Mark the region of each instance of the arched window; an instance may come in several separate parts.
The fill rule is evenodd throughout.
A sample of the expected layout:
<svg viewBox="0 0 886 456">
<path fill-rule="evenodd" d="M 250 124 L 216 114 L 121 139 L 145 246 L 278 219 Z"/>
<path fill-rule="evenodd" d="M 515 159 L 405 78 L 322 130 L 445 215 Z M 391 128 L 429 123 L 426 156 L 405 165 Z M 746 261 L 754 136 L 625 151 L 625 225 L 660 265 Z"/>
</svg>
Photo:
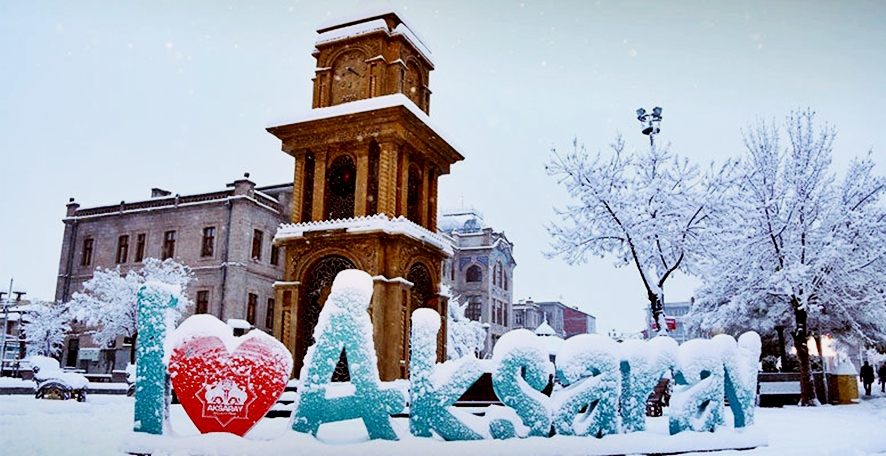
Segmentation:
<svg viewBox="0 0 886 456">
<path fill-rule="evenodd" d="M 355 269 L 355 265 L 349 259 L 335 255 L 331 255 L 322 258 L 312 265 L 305 276 L 301 290 L 302 294 L 298 308 L 298 322 L 300 338 L 297 342 L 296 351 L 296 360 L 302 360 L 309 346 L 314 343 L 313 335 L 320 311 L 331 290 L 332 283 L 336 275 L 340 272 L 347 269 Z M 343 353 L 333 376 L 333 381 L 347 381 L 349 377 L 344 359 L 345 357 Z"/>
<path fill-rule="evenodd" d="M 329 220 L 349 218 L 354 216 L 356 169 L 353 159 L 347 155 L 342 155 L 334 159 L 327 172 L 326 199 L 326 212 Z"/>
<path fill-rule="evenodd" d="M 414 223 L 421 225 L 420 213 L 420 206 L 422 198 L 421 192 L 422 190 L 422 184 L 421 173 L 417 166 L 413 165 L 408 168 L 407 202 L 407 218 Z"/>
<path fill-rule="evenodd" d="M 466 274 L 466 282 L 474 283 L 482 281 L 482 275 L 483 277 L 482 269 L 477 265 L 472 265 L 467 269 Z"/>
<path fill-rule="evenodd" d="M 429 302 L 433 295 L 431 275 L 427 267 L 421 263 L 415 263 L 410 269 L 406 279 L 414 284 L 411 291 L 412 296 L 411 311 L 419 308 L 428 307 L 436 308 L 436 306 Z"/>
<path fill-rule="evenodd" d="M 301 222 L 308 222 L 312 220 L 313 202 L 313 192 L 315 168 L 315 158 L 313 153 L 309 152 L 305 154 L 303 165 L 304 169 L 302 187 L 302 195 Z"/>
</svg>

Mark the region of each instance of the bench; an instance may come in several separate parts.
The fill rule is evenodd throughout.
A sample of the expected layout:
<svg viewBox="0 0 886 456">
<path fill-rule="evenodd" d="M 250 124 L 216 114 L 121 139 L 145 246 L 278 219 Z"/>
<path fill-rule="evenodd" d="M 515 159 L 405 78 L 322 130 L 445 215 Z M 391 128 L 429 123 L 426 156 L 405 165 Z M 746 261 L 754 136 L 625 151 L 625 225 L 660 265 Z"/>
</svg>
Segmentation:
<svg viewBox="0 0 886 456">
<path fill-rule="evenodd" d="M 757 405 L 761 407 L 781 407 L 785 405 L 796 405 L 800 401 L 801 390 L 799 373 L 758 373 L 757 401 Z"/>
</svg>

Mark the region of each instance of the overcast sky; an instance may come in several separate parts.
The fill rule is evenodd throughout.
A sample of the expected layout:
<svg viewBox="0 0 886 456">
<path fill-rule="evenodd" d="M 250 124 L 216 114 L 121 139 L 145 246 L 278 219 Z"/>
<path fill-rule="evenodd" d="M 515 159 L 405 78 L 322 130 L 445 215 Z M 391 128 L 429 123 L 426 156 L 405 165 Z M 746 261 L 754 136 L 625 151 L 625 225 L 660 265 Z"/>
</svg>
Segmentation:
<svg viewBox="0 0 886 456">
<path fill-rule="evenodd" d="M 569 148 L 575 136 L 592 151 L 606 148 L 620 131 L 631 148 L 648 145 L 633 114 L 637 108 L 664 107 L 661 140 L 672 142 L 672 150 L 703 165 L 742 153 L 741 130 L 758 117 L 782 119 L 791 109 L 809 106 L 839 131 L 835 147 L 835 171 L 842 172 L 849 159 L 873 149 L 879 175 L 886 166 L 884 115 L 877 113 L 886 106 L 886 3 L 877 1 L 691 1 L 391 1 L 431 48 L 436 68 L 431 75 L 431 117 L 466 158 L 440 179 L 440 208 L 472 206 L 515 244 L 514 299 L 559 300 L 597 316 L 598 332 L 641 330 L 645 297 L 635 269 L 613 269 L 612 260 L 591 258 L 586 265 L 572 266 L 542 256 L 550 240 L 543 226 L 554 218 L 552 207 L 566 205 L 565 193 L 543 170 L 552 147 Z M 84 207 L 147 199 L 153 186 L 184 194 L 218 190 L 248 171 L 259 186 L 292 181 L 293 161 L 265 129 L 281 118 L 310 109 L 315 61 L 311 55 L 318 25 L 357 7 L 356 0 L 222 2 L 174 1 L 132 2 L 85 1 L 67 2 L 0 0 L 0 234 L 0 289 L 6 291 L 10 278 L 32 298 L 52 299 L 57 276 L 65 207 L 70 196 Z M 681 277 L 665 286 L 666 301 L 688 300 L 697 281 Z"/>
</svg>

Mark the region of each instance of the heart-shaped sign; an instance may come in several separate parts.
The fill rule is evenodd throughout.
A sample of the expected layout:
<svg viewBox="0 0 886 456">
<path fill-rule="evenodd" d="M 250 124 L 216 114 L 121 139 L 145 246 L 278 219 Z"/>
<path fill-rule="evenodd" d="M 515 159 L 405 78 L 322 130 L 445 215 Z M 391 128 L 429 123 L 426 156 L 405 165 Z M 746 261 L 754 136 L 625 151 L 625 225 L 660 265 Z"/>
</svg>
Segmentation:
<svg viewBox="0 0 886 456">
<path fill-rule="evenodd" d="M 260 331 L 253 331 L 246 335 L 236 338 L 230 335 L 230 328 L 216 319 L 227 330 L 227 334 L 206 334 L 207 327 L 222 328 L 216 324 L 204 325 L 188 324 L 192 316 L 176 330 L 175 338 L 180 341 L 172 349 L 168 366 L 173 388 L 183 408 L 201 433 L 226 432 L 243 436 L 263 417 L 284 391 L 292 369 L 292 359 L 287 349 L 278 341 Z M 190 333 L 179 329 L 198 329 Z"/>
</svg>

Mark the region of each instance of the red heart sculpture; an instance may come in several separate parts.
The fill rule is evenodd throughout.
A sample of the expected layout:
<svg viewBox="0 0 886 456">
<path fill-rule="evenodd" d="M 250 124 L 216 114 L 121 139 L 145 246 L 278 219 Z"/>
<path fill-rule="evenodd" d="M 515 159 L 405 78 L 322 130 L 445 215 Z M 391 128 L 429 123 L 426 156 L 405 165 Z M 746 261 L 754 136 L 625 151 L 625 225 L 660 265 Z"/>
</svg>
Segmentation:
<svg viewBox="0 0 886 456">
<path fill-rule="evenodd" d="M 197 337 L 188 340 L 172 351 L 168 367 L 173 388 L 183 408 L 201 433 L 226 432 L 243 436 L 263 417 L 284 391 L 292 366 L 291 357 L 278 341 L 269 337 L 247 337 L 231 354 L 221 339 L 214 336 Z"/>
</svg>

